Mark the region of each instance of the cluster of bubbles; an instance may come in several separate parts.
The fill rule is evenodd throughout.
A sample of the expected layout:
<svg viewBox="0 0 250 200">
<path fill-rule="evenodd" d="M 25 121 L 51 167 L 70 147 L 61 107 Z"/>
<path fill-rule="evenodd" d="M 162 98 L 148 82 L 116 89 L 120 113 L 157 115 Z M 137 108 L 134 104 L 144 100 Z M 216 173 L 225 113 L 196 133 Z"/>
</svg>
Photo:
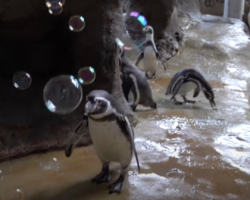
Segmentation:
<svg viewBox="0 0 250 200">
<path fill-rule="evenodd" d="M 63 7 L 65 3 L 65 0 L 45 0 L 45 5 L 47 6 L 48 10 L 48 12 L 52 15 L 58 15 L 62 13 L 63 11 Z M 85 27 L 85 21 L 84 17 L 83 17 L 79 15 L 75 15 L 70 18 L 68 24 L 69 22 L 69 29 L 74 32 L 78 32 L 82 31 Z"/>
<path fill-rule="evenodd" d="M 118 45 L 126 50 L 132 50 L 133 48 L 140 52 L 140 50 L 136 48 L 143 46 L 145 39 L 144 38 L 137 40 L 131 40 L 131 38 L 127 30 L 126 33 L 125 38 L 122 39 L 116 38 L 116 42 Z M 133 11 L 129 13 L 129 17 L 134 18 L 139 21 L 142 26 L 146 26 L 148 24 L 146 18 L 138 13 L 139 12 Z M 127 42 L 122 42 L 122 40 L 125 41 Z M 123 44 L 126 43 L 128 44 Z"/>
<path fill-rule="evenodd" d="M 96 78 L 96 73 L 93 67 L 88 66 L 81 68 L 78 72 L 77 79 L 72 75 L 59 75 L 50 79 L 44 87 L 43 96 L 46 106 L 48 110 L 54 113 L 61 114 L 67 114 L 73 112 L 80 104 L 83 96 L 82 85 L 88 85 L 94 82 Z M 14 87 L 21 90 L 25 90 L 29 88 L 31 84 L 32 80 L 30 74 L 24 71 L 20 71 L 15 73 L 13 77 L 13 83 Z"/>
<path fill-rule="evenodd" d="M 82 88 L 80 84 L 84 85 L 88 85 L 94 82 L 94 81 L 96 77 L 96 73 L 93 67 L 89 66 L 81 68 L 78 72 L 78 78 L 76 78 L 72 75 L 61 75 L 54 77 L 48 81 L 46 85 L 45 85 L 43 97 L 44 97 L 45 104 L 48 110 L 54 113 L 61 114 L 67 114 L 73 112 L 80 104 L 82 100 L 83 94 Z"/>
<path fill-rule="evenodd" d="M 48 110 L 54 113 L 61 114 L 67 114 L 72 112 L 80 105 L 83 95 L 81 84 L 86 85 L 93 83 L 96 77 L 96 73 L 93 67 L 89 66 L 81 68 L 78 72 L 78 77 L 76 78 L 72 75 L 61 75 L 54 77 L 49 80 L 45 86 L 44 91 L 43 97 L 44 97 L 45 104 Z M 68 22 L 69 30 L 73 32 L 81 32 L 85 27 L 85 18 L 79 15 L 75 15 L 70 18 Z M 63 7 L 65 3 L 65 0 L 46 0 L 46 5 L 50 14 L 55 15 L 61 14 L 63 11 Z"/>
<path fill-rule="evenodd" d="M 96 78 L 96 73 L 93 67 L 87 66 L 80 69 L 76 78 L 72 75 L 59 75 L 50 79 L 47 83 L 44 88 L 43 96 L 47 109 L 51 112 L 59 114 L 67 114 L 73 112 L 80 104 L 83 96 L 82 85 L 88 85 L 94 82 Z M 16 89 L 25 90 L 31 86 L 32 80 L 30 74 L 24 71 L 20 71 L 15 73 L 13 79 L 13 83 Z M 63 7 L 65 3 L 65 0 L 46 0 L 46 5 L 50 14 L 57 15 L 63 12 Z M 85 26 L 85 20 L 82 16 L 74 15 L 69 20 L 69 29 L 74 32 L 79 32 L 83 30 Z M 143 26 L 147 26 L 147 22 L 144 16 L 141 15 L 137 12 L 131 12 L 130 16 L 137 19 Z M 131 50 L 132 48 L 124 45 L 124 44 L 118 37 L 115 42 L 126 50 Z"/>
</svg>

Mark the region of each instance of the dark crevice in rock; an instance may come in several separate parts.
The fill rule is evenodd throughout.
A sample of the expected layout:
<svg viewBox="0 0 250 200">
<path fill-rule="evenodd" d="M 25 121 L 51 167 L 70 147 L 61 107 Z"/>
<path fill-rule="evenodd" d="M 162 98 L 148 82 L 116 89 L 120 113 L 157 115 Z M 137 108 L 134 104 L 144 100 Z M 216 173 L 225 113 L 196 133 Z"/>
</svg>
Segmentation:
<svg viewBox="0 0 250 200">
<path fill-rule="evenodd" d="M 1 95 L 0 100 L 0 161 L 29 154 L 64 148 L 66 144 L 69 140 L 75 127 L 82 118 L 85 97 L 92 89 L 103 89 L 110 92 L 118 99 L 134 125 L 136 124 L 136 120 L 129 106 L 125 102 L 120 84 L 118 62 L 118 49 L 115 43 L 115 38 L 122 34 L 122 5 L 119 0 L 104 1 L 100 0 L 90 1 L 66 1 L 63 13 L 57 16 L 49 15 L 43 1 L 34 1 L 28 2 L 23 0 L 17 1 L 6 1 L 0 0 L 0 22 L 1 26 L 0 33 L 0 91 Z M 77 110 L 70 114 L 63 116 L 51 113 L 46 108 L 43 101 L 43 90 L 46 83 L 49 79 L 56 75 L 63 74 L 77 75 L 77 71 L 82 67 L 90 65 L 95 68 L 97 75 L 96 80 L 93 84 L 83 87 L 84 94 L 82 103 Z M 33 82 L 27 90 L 22 91 L 15 89 L 12 82 L 12 78 L 15 72 L 20 70 L 24 70 L 31 74 Z M 83 31 L 78 33 L 72 32 L 68 29 L 68 20 L 73 15 L 81 15 L 85 18 L 86 26 Z M 91 141 L 89 137 L 85 137 L 78 145 L 89 145 Z"/>
</svg>

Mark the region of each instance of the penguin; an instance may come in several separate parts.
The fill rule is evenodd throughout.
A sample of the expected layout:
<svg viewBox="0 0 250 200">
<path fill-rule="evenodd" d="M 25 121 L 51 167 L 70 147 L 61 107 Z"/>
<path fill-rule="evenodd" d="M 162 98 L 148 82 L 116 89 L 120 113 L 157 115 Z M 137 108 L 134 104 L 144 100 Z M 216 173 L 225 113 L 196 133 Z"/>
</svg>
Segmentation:
<svg viewBox="0 0 250 200">
<path fill-rule="evenodd" d="M 124 48 L 120 48 L 120 56 L 119 60 L 121 67 L 121 71 L 122 77 L 121 75 L 122 83 L 122 87 L 124 95 L 127 101 L 129 101 L 129 94 L 131 93 L 134 98 L 134 102 L 130 105 L 132 110 L 135 111 L 138 105 L 142 105 L 146 107 L 150 107 L 156 110 L 157 106 L 157 105 L 152 96 L 152 92 L 147 78 L 142 70 L 134 65 L 133 63 L 129 61 L 125 54 Z"/>
<path fill-rule="evenodd" d="M 198 96 L 201 90 L 202 90 L 205 96 L 209 101 L 212 108 L 217 106 L 216 105 L 214 101 L 214 94 L 210 85 L 206 80 L 201 73 L 194 69 L 185 69 L 176 73 L 173 77 L 166 91 L 165 95 L 172 95 L 171 99 L 169 100 L 174 100 L 175 104 L 180 105 L 184 103 L 180 102 L 176 100 L 175 96 L 179 94 L 181 95 L 185 103 L 194 103 L 197 101 L 194 101 L 186 99 L 186 94 L 190 91 L 194 90 L 193 98 L 194 96 L 194 98 Z"/>
<path fill-rule="evenodd" d="M 89 93 L 87 97 L 87 101 L 85 105 L 85 113 L 88 117 L 88 129 L 93 142 L 93 145 L 96 153 L 102 163 L 102 170 L 92 181 L 97 183 L 97 184 L 110 181 L 109 168 L 109 162 L 118 162 L 121 166 L 121 173 L 119 177 L 110 187 L 109 193 L 119 193 L 122 191 L 124 180 L 127 174 L 127 171 L 132 159 L 134 153 L 136 160 L 139 173 L 140 171 L 140 166 L 134 142 L 134 132 L 131 126 L 129 121 L 125 115 L 124 109 L 120 108 L 118 102 L 107 92 L 103 90 L 94 90 Z"/>
<path fill-rule="evenodd" d="M 154 38 L 154 31 L 152 27 L 148 25 L 142 29 L 143 32 L 146 36 L 146 40 L 145 42 L 143 51 L 138 58 L 135 64 L 137 67 L 141 60 L 143 60 L 144 70 L 146 71 L 146 75 L 148 79 L 156 78 L 155 77 L 158 66 L 159 61 L 160 59 L 161 61 L 160 56 L 155 45 Z M 166 72 L 166 68 L 162 61 L 161 62 Z"/>
</svg>

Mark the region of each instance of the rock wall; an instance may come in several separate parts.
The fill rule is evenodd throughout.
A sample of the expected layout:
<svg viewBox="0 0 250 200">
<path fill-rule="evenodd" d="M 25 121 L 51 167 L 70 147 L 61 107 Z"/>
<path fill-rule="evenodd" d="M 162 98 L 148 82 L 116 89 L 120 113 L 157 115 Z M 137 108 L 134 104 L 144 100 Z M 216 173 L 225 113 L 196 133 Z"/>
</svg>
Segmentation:
<svg viewBox="0 0 250 200">
<path fill-rule="evenodd" d="M 92 89 L 104 89 L 110 92 L 118 99 L 132 121 L 135 123 L 136 121 L 130 108 L 125 102 L 120 84 L 118 64 L 118 49 L 114 39 L 122 34 L 122 3 L 118 0 L 111 0 L 107 1 L 99 0 L 91 1 L 73 0 L 75 1 L 67 0 L 64 6 L 64 10 L 60 15 L 54 16 L 49 14 L 44 1 L 21 0 L 17 2 L 13 0 L 8 1 L 0 0 L 0 95 L 0 160 L 27 155 L 31 153 L 63 148 L 69 139 L 75 127 L 82 118 L 85 97 L 83 97 L 83 101 L 79 108 L 71 114 L 62 116 L 51 113 L 46 108 L 43 101 L 43 90 L 46 83 L 49 79 L 56 75 L 63 74 L 68 74 L 77 75 L 78 70 L 82 67 L 87 66 L 92 66 L 95 68 L 97 75 L 96 81 L 91 85 L 83 87 L 84 95 L 88 94 Z M 30 87 L 26 90 L 22 91 L 14 88 L 12 80 L 14 73 L 20 70 L 30 73 L 33 81 Z M 82 15 L 85 19 L 86 25 L 83 31 L 76 33 L 69 30 L 68 23 L 69 18 L 74 15 Z M 92 141 L 87 136 L 79 145 L 87 145 Z"/>
<path fill-rule="evenodd" d="M 0 161 L 33 153 L 47 151 L 55 149 L 62 149 L 69 140 L 74 129 L 82 117 L 84 106 L 84 100 L 78 109 L 71 114 L 62 116 L 50 113 L 45 107 L 43 100 L 43 90 L 46 83 L 51 77 L 61 74 L 68 74 L 77 75 L 78 70 L 84 66 L 93 66 L 97 73 L 96 81 L 91 85 L 83 87 L 84 96 L 93 89 L 104 89 L 112 93 L 120 102 L 132 122 L 137 124 L 132 112 L 126 103 L 121 90 L 118 65 L 118 50 L 115 41 L 116 37 L 121 37 L 123 28 L 122 13 L 127 10 L 132 11 L 138 10 L 147 18 L 149 23 L 155 28 L 157 47 L 166 60 L 177 54 L 178 50 L 178 43 L 183 36 L 183 32 L 178 22 L 178 15 L 186 16 L 186 10 L 191 15 L 197 12 L 196 0 L 146 0 L 142 1 L 136 0 L 97 0 L 93 1 L 81 0 L 66 0 L 63 11 L 60 15 L 54 16 L 49 14 L 44 1 L 20 0 L 16 1 L 12 0 L 0 0 L 0 99 Z M 27 90 L 21 91 L 14 88 L 12 80 L 14 73 L 21 70 L 30 73 L 33 81 L 31 85 Z M 68 20 L 73 15 L 82 15 L 85 19 L 86 25 L 83 31 L 77 33 L 69 31 Z M 92 142 L 88 136 L 78 145 L 87 145 Z M 128 31 L 137 33 L 131 24 Z"/>
</svg>

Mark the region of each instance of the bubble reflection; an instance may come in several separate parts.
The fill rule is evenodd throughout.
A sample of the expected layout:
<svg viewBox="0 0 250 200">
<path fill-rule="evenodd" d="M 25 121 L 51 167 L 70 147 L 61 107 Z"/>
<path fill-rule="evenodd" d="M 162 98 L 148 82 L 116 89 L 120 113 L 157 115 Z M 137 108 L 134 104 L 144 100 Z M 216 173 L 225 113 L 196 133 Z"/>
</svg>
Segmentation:
<svg viewBox="0 0 250 200">
<path fill-rule="evenodd" d="M 141 15 L 139 15 L 139 13 L 135 11 L 133 11 L 129 14 L 131 15 L 129 16 L 136 17 L 141 24 L 141 25 L 146 26 L 147 25 L 147 21 L 145 17 Z"/>
<path fill-rule="evenodd" d="M 116 40 L 117 45 L 126 50 L 132 50 L 132 47 L 126 46 L 128 45 L 124 46 L 126 45 L 118 38 L 114 39 Z"/>
</svg>

